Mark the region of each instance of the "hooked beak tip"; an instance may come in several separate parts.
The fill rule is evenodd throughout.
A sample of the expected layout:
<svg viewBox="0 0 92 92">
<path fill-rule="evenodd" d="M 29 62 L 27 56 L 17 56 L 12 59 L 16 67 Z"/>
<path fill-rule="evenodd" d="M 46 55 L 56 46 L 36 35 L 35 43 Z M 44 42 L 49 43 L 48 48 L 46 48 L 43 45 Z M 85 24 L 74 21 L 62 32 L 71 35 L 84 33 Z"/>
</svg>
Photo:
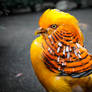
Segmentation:
<svg viewBox="0 0 92 92">
<path fill-rule="evenodd" d="M 33 34 L 38 35 L 38 32 L 37 31 Z"/>
</svg>

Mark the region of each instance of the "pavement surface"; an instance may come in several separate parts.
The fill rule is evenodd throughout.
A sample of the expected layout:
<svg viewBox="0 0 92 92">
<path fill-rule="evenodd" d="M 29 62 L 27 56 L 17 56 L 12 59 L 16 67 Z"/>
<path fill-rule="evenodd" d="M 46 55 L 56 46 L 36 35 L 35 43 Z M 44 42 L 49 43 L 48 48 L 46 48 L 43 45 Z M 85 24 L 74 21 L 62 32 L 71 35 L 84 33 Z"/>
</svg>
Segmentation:
<svg viewBox="0 0 92 92">
<path fill-rule="evenodd" d="M 0 17 L 0 92 L 45 92 L 44 88 L 42 86 L 39 82 L 37 78 L 34 73 L 31 62 L 30 57 L 30 45 L 32 42 L 36 37 L 34 35 L 35 29 L 38 28 L 38 21 L 41 14 L 42 13 L 33 13 L 31 14 L 24 14 L 16 15 L 12 16 Z M 67 11 L 76 17 L 82 24 L 81 25 L 81 29 L 82 29 L 86 40 L 85 43 L 86 48 L 88 49 L 91 54 L 92 50 L 92 9 L 81 9 L 83 10 L 79 10 Z"/>
</svg>

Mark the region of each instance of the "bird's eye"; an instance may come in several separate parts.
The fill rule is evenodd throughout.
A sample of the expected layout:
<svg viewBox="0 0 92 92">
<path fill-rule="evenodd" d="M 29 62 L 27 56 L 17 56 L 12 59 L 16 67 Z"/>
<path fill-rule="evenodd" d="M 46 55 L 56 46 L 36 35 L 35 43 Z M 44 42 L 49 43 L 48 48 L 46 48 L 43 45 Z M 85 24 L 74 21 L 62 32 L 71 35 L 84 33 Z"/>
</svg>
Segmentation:
<svg viewBox="0 0 92 92">
<path fill-rule="evenodd" d="M 54 24 L 50 26 L 52 27 L 50 28 L 56 29 L 58 27 L 56 26 L 58 25 Z"/>
</svg>

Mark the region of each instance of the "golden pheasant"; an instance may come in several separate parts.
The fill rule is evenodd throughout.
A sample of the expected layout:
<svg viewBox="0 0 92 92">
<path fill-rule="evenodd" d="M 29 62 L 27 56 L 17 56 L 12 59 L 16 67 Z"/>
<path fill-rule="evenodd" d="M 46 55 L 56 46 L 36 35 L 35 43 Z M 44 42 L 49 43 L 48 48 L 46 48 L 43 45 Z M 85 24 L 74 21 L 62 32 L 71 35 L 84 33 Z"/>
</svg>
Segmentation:
<svg viewBox="0 0 92 92">
<path fill-rule="evenodd" d="M 78 20 L 73 16 L 67 13 L 60 11 L 56 9 L 47 9 L 42 15 L 39 20 L 39 24 L 40 28 L 36 31 L 36 34 L 40 34 L 40 36 L 36 38 L 33 42 L 31 46 L 30 52 L 32 64 L 35 72 L 39 80 L 46 90 L 48 92 L 92 92 L 92 57 L 85 48 L 83 44 L 84 38 L 82 33 L 78 25 Z"/>
</svg>

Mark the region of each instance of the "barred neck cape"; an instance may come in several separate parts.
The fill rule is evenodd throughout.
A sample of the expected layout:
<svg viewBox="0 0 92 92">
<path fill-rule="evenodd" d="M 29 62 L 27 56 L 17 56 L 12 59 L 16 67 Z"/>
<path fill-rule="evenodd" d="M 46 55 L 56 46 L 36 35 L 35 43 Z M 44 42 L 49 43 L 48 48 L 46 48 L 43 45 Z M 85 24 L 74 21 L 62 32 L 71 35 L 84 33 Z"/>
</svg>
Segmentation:
<svg viewBox="0 0 92 92">
<path fill-rule="evenodd" d="M 43 61 L 46 65 L 49 70 L 59 75 L 60 76 L 69 76 L 77 78 L 89 75 L 91 72 L 92 74 L 92 56 L 88 54 L 87 50 L 84 48 L 83 44 L 80 40 L 79 36 L 76 34 L 70 31 L 69 32 L 60 30 L 58 32 L 58 30 L 54 32 L 46 37 L 45 36 L 45 41 L 42 43 L 43 53 L 42 52 Z"/>
</svg>

